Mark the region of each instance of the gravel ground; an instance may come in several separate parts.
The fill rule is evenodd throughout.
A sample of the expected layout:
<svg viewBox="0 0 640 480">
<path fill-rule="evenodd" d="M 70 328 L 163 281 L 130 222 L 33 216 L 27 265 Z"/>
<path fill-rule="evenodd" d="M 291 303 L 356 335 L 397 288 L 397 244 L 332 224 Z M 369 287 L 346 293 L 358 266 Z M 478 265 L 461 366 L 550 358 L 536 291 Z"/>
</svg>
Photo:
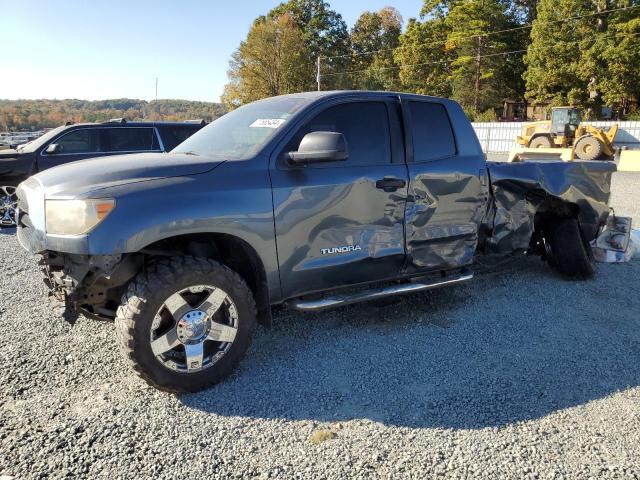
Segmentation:
<svg viewBox="0 0 640 480">
<path fill-rule="evenodd" d="M 18 248 L 14 235 L 0 232 L 3 279 L 0 312 L 0 474 L 17 478 L 68 477 L 97 478 L 318 478 L 424 478 L 428 476 L 490 478 L 640 478 L 640 300 L 637 294 L 640 262 L 622 265 L 600 265 L 597 279 L 583 283 L 563 282 L 536 259 L 520 259 L 501 267 L 500 272 L 481 275 L 467 285 L 407 297 L 387 305 L 358 305 L 323 314 L 301 314 L 281 309 L 276 312 L 274 329 L 260 331 L 238 373 L 221 385 L 203 393 L 177 396 L 154 391 L 132 375 L 118 355 L 111 325 L 81 318 L 73 328 L 54 316 L 49 308 L 34 259 Z M 640 222 L 640 174 L 615 174 L 613 203 L 620 214 L 632 215 Z"/>
</svg>

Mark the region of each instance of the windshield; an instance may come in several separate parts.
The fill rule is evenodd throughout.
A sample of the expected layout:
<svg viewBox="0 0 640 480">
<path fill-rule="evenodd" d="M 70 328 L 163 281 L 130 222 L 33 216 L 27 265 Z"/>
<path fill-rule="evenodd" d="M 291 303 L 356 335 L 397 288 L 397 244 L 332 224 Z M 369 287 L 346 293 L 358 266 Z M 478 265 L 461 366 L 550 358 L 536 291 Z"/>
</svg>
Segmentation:
<svg viewBox="0 0 640 480">
<path fill-rule="evenodd" d="M 228 160 L 243 160 L 254 156 L 286 124 L 290 117 L 309 101 L 303 98 L 281 97 L 275 97 L 251 103 L 235 110 L 219 118 L 187 139 L 175 148 L 171 153 L 184 153 L 221 158 Z"/>
<path fill-rule="evenodd" d="M 17 148 L 18 151 L 23 152 L 34 152 L 65 129 L 68 126 L 61 126 L 51 130 L 34 140 L 22 145 Z"/>
<path fill-rule="evenodd" d="M 580 124 L 582 120 L 580 111 L 576 109 L 571 109 L 569 115 L 569 124 L 576 126 Z"/>
<path fill-rule="evenodd" d="M 559 108 L 553 110 L 552 117 L 552 121 L 554 124 L 561 125 L 568 124 L 574 126 L 578 126 L 581 122 L 581 114 L 580 110 L 576 109 Z"/>
</svg>

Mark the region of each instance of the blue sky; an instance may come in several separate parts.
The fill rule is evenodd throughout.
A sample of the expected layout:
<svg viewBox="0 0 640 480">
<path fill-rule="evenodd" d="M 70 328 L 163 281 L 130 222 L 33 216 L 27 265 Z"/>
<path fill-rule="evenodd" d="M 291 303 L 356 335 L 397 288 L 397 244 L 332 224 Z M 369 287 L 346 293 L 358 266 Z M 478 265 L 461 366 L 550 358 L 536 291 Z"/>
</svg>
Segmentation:
<svg viewBox="0 0 640 480">
<path fill-rule="evenodd" d="M 217 101 L 227 80 L 226 73 L 229 57 L 245 37 L 254 18 L 278 4 L 279 0 L 174 0 L 111 0 L 105 1 L 83 0 L 0 0 L 0 98 L 10 99 L 61 98 L 99 99 L 128 97 L 151 100 L 155 95 L 154 87 L 155 77 L 159 78 L 159 98 Z M 331 7 L 340 12 L 350 28 L 363 10 L 377 10 L 388 4 L 396 7 L 406 19 L 419 16 L 422 0 L 330 0 Z"/>
</svg>

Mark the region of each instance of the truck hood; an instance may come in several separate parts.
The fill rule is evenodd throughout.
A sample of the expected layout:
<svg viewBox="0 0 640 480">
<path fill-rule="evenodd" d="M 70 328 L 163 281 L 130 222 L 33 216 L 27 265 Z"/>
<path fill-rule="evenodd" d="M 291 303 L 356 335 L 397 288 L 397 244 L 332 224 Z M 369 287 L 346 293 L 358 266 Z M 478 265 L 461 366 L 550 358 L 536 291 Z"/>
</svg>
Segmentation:
<svg viewBox="0 0 640 480">
<path fill-rule="evenodd" d="M 223 162 L 218 159 L 214 159 L 207 157 L 183 154 L 159 153 L 141 153 L 124 155 L 101 157 L 74 162 L 46 170 L 32 177 L 44 188 L 45 197 L 71 198 L 80 195 L 85 195 L 92 191 L 125 184 L 150 180 L 184 176 L 190 176 L 205 173 L 215 168 Z"/>
<path fill-rule="evenodd" d="M 14 158 L 20 155 L 21 153 L 14 149 L 3 149 L 5 150 L 0 150 L 0 160 L 5 159 Z"/>
</svg>

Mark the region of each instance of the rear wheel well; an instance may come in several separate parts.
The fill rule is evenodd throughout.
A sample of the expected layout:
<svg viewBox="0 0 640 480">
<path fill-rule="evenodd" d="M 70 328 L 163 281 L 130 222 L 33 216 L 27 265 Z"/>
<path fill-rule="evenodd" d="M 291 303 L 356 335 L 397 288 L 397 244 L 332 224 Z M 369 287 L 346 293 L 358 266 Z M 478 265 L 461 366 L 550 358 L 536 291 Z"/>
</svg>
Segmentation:
<svg viewBox="0 0 640 480">
<path fill-rule="evenodd" d="M 536 206 L 536 215 L 539 215 L 543 217 L 578 217 L 579 213 L 579 207 L 575 204 L 547 194 L 544 192 L 540 192 L 544 195 L 544 199 Z"/>
<path fill-rule="evenodd" d="M 550 195 L 543 190 L 535 190 L 528 193 L 528 200 L 535 205 L 534 225 L 534 229 L 531 240 L 530 248 L 539 254 L 544 255 L 543 243 L 542 238 L 547 226 L 559 218 L 578 218 L 580 211 L 579 206 L 575 204 Z"/>
<path fill-rule="evenodd" d="M 213 259 L 227 266 L 238 274 L 244 279 L 254 295 L 258 311 L 258 322 L 267 327 L 271 327 L 271 313 L 268 286 L 264 266 L 256 251 L 245 241 L 232 235 L 217 233 L 203 233 L 182 235 L 161 240 L 147 246 L 140 252 L 150 259 L 155 257 L 188 255 Z"/>
</svg>

